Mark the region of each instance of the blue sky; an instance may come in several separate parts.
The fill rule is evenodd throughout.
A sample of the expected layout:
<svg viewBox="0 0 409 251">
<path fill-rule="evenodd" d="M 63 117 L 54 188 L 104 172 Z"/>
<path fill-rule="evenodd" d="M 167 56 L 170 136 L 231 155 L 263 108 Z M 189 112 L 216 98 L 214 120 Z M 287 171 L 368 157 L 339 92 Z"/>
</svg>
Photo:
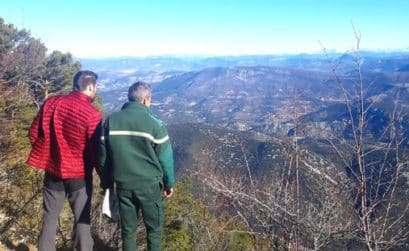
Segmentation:
<svg viewBox="0 0 409 251">
<path fill-rule="evenodd" d="M 168 55 L 231 55 L 305 53 L 322 52 L 322 44 L 328 49 L 343 52 L 352 48 L 355 43 L 352 22 L 362 36 L 361 49 L 376 50 L 409 50 L 409 1 L 405 0 L 206 0 L 94 0 L 6 0 L 1 2 L 0 15 L 8 23 L 12 23 L 19 28 L 29 29 L 32 35 L 41 39 L 50 50 L 69 51 L 77 57 L 94 57 Z"/>
</svg>

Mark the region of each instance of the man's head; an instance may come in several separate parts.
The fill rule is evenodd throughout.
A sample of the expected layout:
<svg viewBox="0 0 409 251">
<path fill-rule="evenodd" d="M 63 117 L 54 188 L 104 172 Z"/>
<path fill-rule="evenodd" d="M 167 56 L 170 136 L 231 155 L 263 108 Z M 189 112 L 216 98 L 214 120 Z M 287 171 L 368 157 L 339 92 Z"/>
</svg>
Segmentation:
<svg viewBox="0 0 409 251">
<path fill-rule="evenodd" d="M 88 70 L 83 70 L 85 71 L 78 71 L 74 77 L 73 84 L 73 90 L 79 91 L 93 98 L 96 96 L 96 92 L 97 78 L 98 78 L 97 74 L 93 72 Z"/>
<path fill-rule="evenodd" d="M 148 84 L 144 82 L 138 81 L 130 86 L 128 92 L 128 97 L 129 101 L 135 101 L 140 103 L 148 107 L 150 107 L 151 101 L 151 90 Z"/>
</svg>

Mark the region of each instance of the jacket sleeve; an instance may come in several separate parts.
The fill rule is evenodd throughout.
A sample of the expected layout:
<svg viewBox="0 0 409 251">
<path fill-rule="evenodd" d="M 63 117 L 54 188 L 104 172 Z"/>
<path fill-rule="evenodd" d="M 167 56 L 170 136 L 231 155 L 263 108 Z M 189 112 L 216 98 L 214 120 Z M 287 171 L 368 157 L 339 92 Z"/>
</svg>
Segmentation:
<svg viewBox="0 0 409 251">
<path fill-rule="evenodd" d="M 98 165 L 98 155 L 97 157 L 98 149 L 98 145 L 100 133 L 101 123 L 101 114 L 98 112 L 87 121 L 87 129 L 86 134 L 87 140 L 86 144 L 87 148 L 87 165 L 96 168 L 97 172 L 99 172 Z"/>
<path fill-rule="evenodd" d="M 156 141 L 155 152 L 160 163 L 164 174 L 163 180 L 165 188 L 171 188 L 175 185 L 174 170 L 174 165 L 173 152 L 172 148 L 166 128 L 162 125 L 160 128 L 159 132 L 156 136 Z"/>
<path fill-rule="evenodd" d="M 30 143 L 33 147 L 34 144 L 37 140 L 42 129 L 41 128 L 41 124 L 44 104 L 40 109 L 33 121 L 31 125 L 29 131 L 29 135 Z"/>
<path fill-rule="evenodd" d="M 101 131 L 99 141 L 99 162 L 98 164 L 100 172 L 101 187 L 104 189 L 113 187 L 113 176 L 111 164 L 109 153 L 109 118 L 107 118 Z"/>
</svg>

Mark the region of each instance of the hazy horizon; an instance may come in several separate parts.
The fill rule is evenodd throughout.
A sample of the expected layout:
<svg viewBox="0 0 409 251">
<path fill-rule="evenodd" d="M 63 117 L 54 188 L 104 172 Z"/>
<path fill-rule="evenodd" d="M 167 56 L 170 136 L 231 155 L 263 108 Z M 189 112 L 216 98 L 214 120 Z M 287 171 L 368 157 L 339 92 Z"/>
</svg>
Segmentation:
<svg viewBox="0 0 409 251">
<path fill-rule="evenodd" d="M 225 58 L 248 57 L 269 57 L 267 56 L 278 57 L 315 56 L 325 56 L 323 49 L 322 51 L 312 52 L 290 53 L 262 54 L 251 54 L 229 55 L 225 55 L 221 54 L 217 55 L 209 55 L 201 54 L 203 55 L 195 54 L 162 54 L 154 55 L 156 54 L 142 56 L 136 55 L 130 55 L 108 56 L 103 56 L 105 55 L 91 57 L 93 56 L 77 57 L 74 55 L 75 58 L 80 59 L 99 60 L 108 59 L 106 60 L 113 59 L 133 58 L 137 59 L 158 58 L 172 58 L 179 59 L 177 58 L 195 59 L 218 58 Z M 383 54 L 387 55 L 394 54 L 409 54 L 409 48 L 402 48 L 404 49 L 378 50 L 360 50 L 361 54 L 373 53 L 374 54 Z M 327 50 L 325 51 L 330 55 L 343 55 L 353 51 L 352 50 L 346 51 Z"/>
</svg>

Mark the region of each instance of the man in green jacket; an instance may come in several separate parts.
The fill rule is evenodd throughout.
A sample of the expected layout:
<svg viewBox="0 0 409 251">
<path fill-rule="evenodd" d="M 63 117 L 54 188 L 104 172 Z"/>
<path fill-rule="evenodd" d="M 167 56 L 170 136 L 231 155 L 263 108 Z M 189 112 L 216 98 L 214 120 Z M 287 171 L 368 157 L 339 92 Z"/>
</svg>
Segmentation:
<svg viewBox="0 0 409 251">
<path fill-rule="evenodd" d="M 163 222 L 163 199 L 161 190 L 163 189 L 164 197 L 168 198 L 173 195 L 174 177 L 173 155 L 172 149 L 166 129 L 161 121 L 154 117 L 150 110 L 151 98 L 151 89 L 145 82 L 138 82 L 130 86 L 128 93 L 129 102 L 125 103 L 120 111 L 112 113 L 107 119 L 104 125 L 103 136 L 101 137 L 100 164 L 102 179 L 102 186 L 106 188 L 112 187 L 115 182 L 119 203 L 119 212 L 121 220 L 123 251 L 136 250 L 136 223 L 139 210 L 141 210 L 147 232 L 147 238 L 148 250 L 160 250 Z"/>
</svg>

